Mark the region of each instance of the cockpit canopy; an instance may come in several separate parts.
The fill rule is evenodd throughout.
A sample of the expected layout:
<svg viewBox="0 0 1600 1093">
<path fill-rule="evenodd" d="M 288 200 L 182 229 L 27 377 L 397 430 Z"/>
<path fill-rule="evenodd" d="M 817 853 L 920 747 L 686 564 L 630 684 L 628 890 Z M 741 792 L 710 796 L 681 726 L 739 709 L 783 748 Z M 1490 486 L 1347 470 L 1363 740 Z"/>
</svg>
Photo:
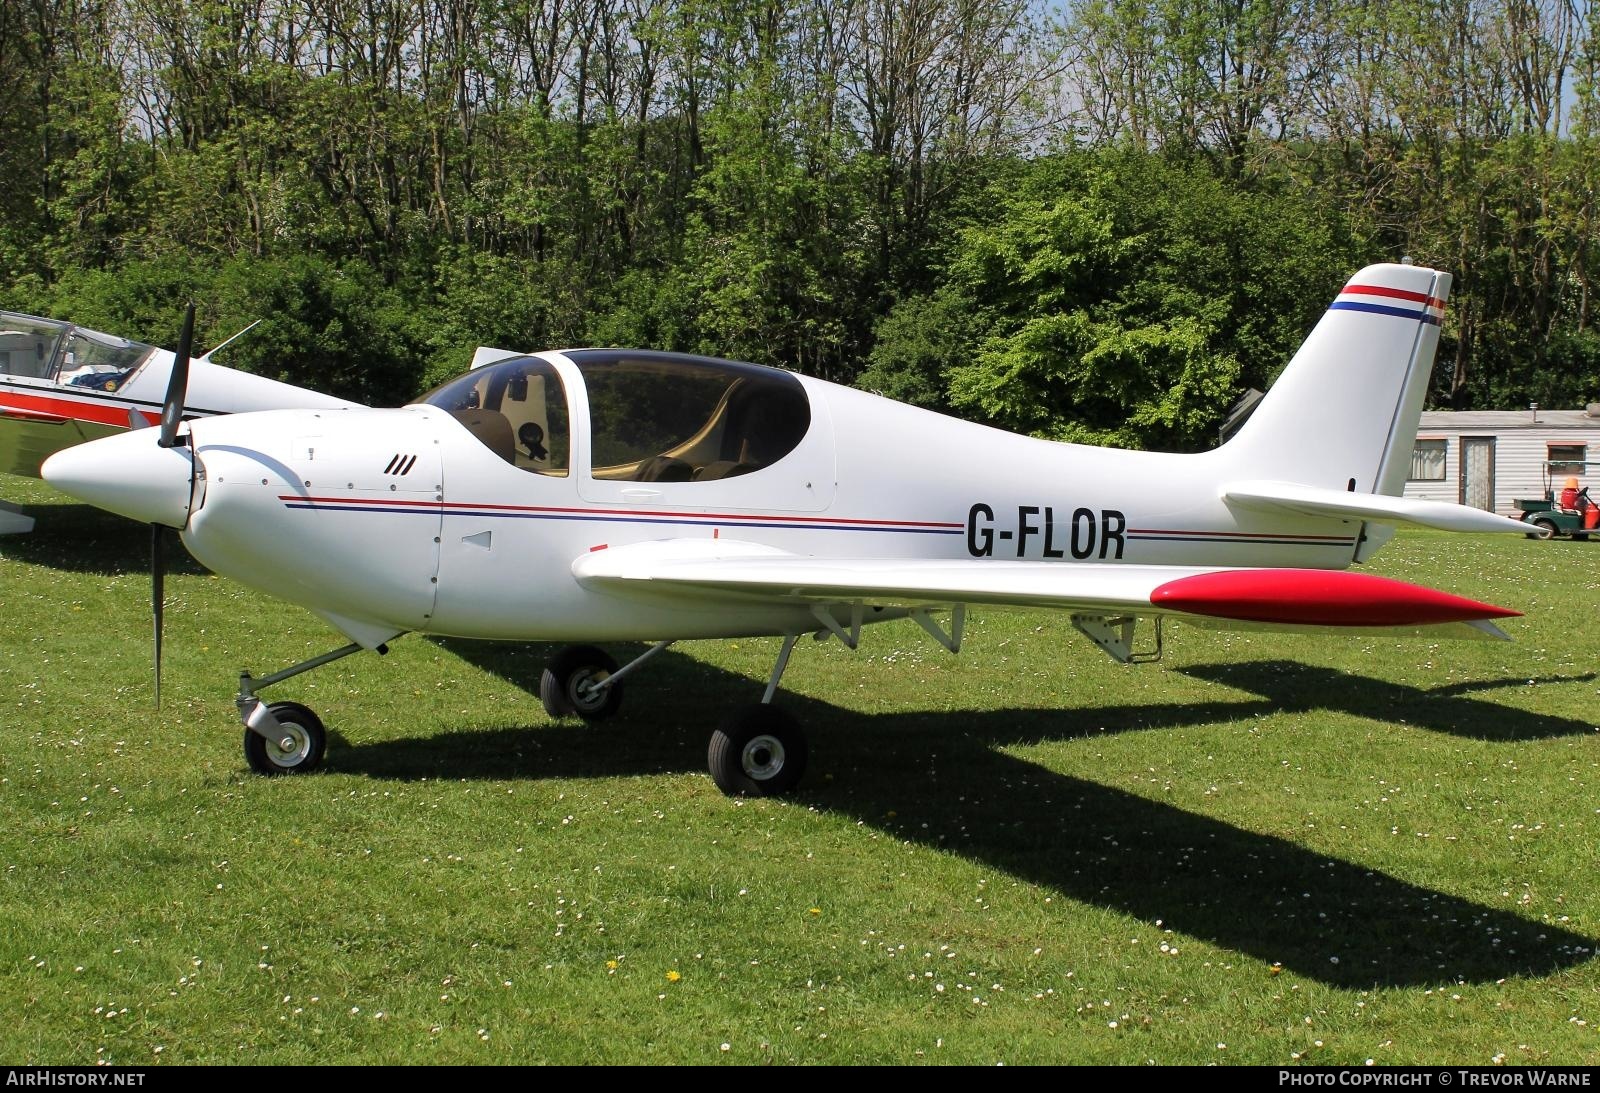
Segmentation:
<svg viewBox="0 0 1600 1093">
<path fill-rule="evenodd" d="M 58 321 L 9 312 L 0 312 L 0 374 L 110 391 L 116 391 L 153 351 L 151 346 Z"/>
<path fill-rule="evenodd" d="M 790 373 L 758 365 L 685 355 L 631 350 L 578 350 L 561 354 L 576 365 L 586 393 L 589 475 L 596 480 L 674 482 L 711 481 L 748 474 L 775 463 L 799 446 L 811 423 L 810 408 L 803 385 Z M 557 367 L 542 357 L 514 357 L 474 370 L 435 389 L 417 401 L 449 411 L 483 443 L 508 463 L 542 475 L 566 476 L 571 448 L 568 395 Z"/>
</svg>

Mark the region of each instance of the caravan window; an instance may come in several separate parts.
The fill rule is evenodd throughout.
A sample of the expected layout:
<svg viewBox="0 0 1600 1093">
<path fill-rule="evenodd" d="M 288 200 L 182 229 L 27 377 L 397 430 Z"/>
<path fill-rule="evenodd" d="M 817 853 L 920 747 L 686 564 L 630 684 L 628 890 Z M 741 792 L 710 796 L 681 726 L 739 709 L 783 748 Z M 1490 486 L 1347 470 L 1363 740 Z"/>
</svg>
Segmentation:
<svg viewBox="0 0 1600 1093">
<path fill-rule="evenodd" d="M 1446 472 L 1445 468 L 1447 441 L 1443 439 L 1417 439 L 1413 450 L 1411 468 L 1408 479 L 1412 481 L 1444 481 Z"/>
<path fill-rule="evenodd" d="M 1586 444 L 1552 444 L 1547 445 L 1547 459 L 1550 465 L 1550 473 L 1553 478 L 1586 474 Z"/>
</svg>

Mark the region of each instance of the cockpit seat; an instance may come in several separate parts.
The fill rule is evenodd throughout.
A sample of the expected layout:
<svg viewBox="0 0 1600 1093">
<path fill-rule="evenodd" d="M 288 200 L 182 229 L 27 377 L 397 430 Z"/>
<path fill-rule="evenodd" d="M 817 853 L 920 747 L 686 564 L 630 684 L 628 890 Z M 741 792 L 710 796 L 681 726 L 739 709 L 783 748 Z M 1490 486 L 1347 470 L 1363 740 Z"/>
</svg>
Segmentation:
<svg viewBox="0 0 1600 1093">
<path fill-rule="evenodd" d="M 684 460 L 662 455 L 658 455 L 642 462 L 635 476 L 635 481 L 658 482 L 686 482 L 693 478 L 693 466 Z"/>
<path fill-rule="evenodd" d="M 705 465 L 695 473 L 694 480 L 699 481 L 719 480 L 744 474 L 757 469 L 755 464 L 733 460 L 716 460 Z"/>
<path fill-rule="evenodd" d="M 514 465 L 516 451 L 514 434 L 508 418 L 498 411 L 479 409 L 452 410 L 452 416 L 470 431 L 488 449 L 506 462 Z"/>
</svg>

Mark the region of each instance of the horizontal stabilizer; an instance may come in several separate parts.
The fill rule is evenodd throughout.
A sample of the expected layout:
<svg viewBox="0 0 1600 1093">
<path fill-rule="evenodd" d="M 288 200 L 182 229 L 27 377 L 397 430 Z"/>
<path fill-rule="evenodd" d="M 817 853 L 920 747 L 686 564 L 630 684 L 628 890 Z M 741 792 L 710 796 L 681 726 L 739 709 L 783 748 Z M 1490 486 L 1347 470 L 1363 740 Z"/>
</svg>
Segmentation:
<svg viewBox="0 0 1600 1093">
<path fill-rule="evenodd" d="M 1227 504 L 1248 509 L 1381 523 L 1406 523 L 1449 531 L 1527 534 L 1530 528 L 1519 521 L 1471 507 L 1450 503 L 1373 494 L 1356 493 L 1282 482 L 1250 481 L 1223 485 L 1221 495 Z"/>
</svg>

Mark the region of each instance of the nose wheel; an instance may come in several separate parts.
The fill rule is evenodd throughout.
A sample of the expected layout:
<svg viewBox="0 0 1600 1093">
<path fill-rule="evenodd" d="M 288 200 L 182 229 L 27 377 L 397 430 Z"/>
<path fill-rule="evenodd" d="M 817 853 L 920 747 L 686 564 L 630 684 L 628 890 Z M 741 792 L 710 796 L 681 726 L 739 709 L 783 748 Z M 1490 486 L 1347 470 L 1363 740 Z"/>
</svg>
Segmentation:
<svg viewBox="0 0 1600 1093">
<path fill-rule="evenodd" d="M 241 673 L 236 705 L 245 728 L 243 742 L 245 758 L 252 771 L 267 776 L 308 773 L 319 767 L 326 752 L 327 732 L 319 717 L 309 707 L 293 702 L 264 703 L 256 695 L 260 689 L 361 651 L 363 646 L 353 643 L 258 679 L 246 671 Z M 387 645 L 381 644 L 374 648 L 381 655 L 388 653 Z"/>
<path fill-rule="evenodd" d="M 325 755 L 327 740 L 326 728 L 315 713 L 306 706 L 292 702 L 277 702 L 263 708 L 272 720 L 263 722 L 260 728 L 248 727 L 244 730 L 243 749 L 247 763 L 254 772 L 268 776 L 288 774 L 309 773 L 320 765 Z"/>
</svg>

